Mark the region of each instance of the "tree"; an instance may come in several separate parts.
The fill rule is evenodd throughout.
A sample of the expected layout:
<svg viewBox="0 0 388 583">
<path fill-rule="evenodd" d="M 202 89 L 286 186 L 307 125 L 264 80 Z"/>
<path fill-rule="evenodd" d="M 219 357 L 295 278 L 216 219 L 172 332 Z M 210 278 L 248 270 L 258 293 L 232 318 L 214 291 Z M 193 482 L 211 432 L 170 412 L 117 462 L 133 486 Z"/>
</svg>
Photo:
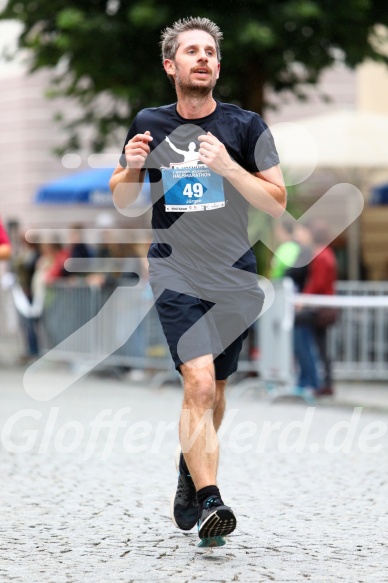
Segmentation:
<svg viewBox="0 0 388 583">
<path fill-rule="evenodd" d="M 291 0 L 215 0 L 211 3 L 199 0 L 194 5 L 186 0 L 172 0 L 161 4 L 156 0 L 55 0 L 48 2 L 41 0 L 8 0 L 7 6 L 0 14 L 0 19 L 18 19 L 23 25 L 18 47 L 30 49 L 30 71 L 48 67 L 54 71 L 51 93 L 76 98 L 81 106 L 82 116 L 68 125 L 68 140 L 64 149 L 77 149 L 79 145 L 78 130 L 84 124 L 90 124 L 95 131 L 92 147 L 100 152 L 116 128 L 127 127 L 134 114 L 141 108 L 173 101 L 175 94 L 162 70 L 158 44 L 161 30 L 179 18 L 192 14 L 205 16 L 217 22 L 224 33 L 222 71 L 215 96 L 261 113 L 264 105 L 264 87 L 269 86 L 278 92 L 287 88 L 303 99 L 303 84 L 316 84 L 322 70 L 331 65 L 339 53 L 349 67 L 354 67 L 367 58 L 388 63 L 382 48 L 387 39 L 388 13 L 385 0 Z"/>
</svg>

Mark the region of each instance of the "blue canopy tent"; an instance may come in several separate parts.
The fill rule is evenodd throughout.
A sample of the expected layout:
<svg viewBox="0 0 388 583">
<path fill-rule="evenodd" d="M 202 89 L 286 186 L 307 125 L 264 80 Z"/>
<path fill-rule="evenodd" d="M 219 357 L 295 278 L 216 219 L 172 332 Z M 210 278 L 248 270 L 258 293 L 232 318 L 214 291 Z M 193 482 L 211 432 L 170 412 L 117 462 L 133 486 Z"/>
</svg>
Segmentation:
<svg viewBox="0 0 388 583">
<path fill-rule="evenodd" d="M 100 206 L 113 206 L 111 192 L 109 188 L 109 180 L 113 172 L 113 168 L 98 168 L 74 173 L 43 185 L 37 192 L 35 196 L 35 202 L 39 204 L 82 204 Z"/>
<path fill-rule="evenodd" d="M 371 189 L 371 194 L 369 202 L 369 204 L 374 205 L 384 205 L 388 204 L 388 183 L 383 184 L 379 185 Z"/>
</svg>

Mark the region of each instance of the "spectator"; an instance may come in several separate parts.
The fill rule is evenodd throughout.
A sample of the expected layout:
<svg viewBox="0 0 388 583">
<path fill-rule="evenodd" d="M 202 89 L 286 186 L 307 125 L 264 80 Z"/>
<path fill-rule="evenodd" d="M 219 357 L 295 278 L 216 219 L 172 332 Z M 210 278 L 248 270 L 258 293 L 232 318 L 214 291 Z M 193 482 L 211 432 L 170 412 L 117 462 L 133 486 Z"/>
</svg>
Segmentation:
<svg viewBox="0 0 388 583">
<path fill-rule="evenodd" d="M 9 239 L 7 234 L 0 220 L 0 260 L 6 260 L 10 258 L 11 256 L 11 247 Z"/>
<path fill-rule="evenodd" d="M 64 330 L 71 320 L 70 315 L 58 307 L 58 299 L 64 295 L 55 291 L 50 294 L 49 301 L 47 301 L 47 288 L 60 281 L 65 261 L 68 256 L 68 251 L 64 250 L 60 243 L 50 243 L 42 242 L 40 245 L 40 255 L 37 261 L 31 284 L 34 301 L 39 313 L 43 313 L 42 330 L 44 337 L 46 346 L 51 347 L 56 346 L 60 341 L 64 339 Z"/>
<path fill-rule="evenodd" d="M 293 336 L 294 350 L 295 359 L 298 366 L 298 372 L 297 389 L 303 392 L 307 390 L 317 392 L 320 387 L 318 353 L 313 325 L 315 314 L 314 309 L 300 306 L 296 306 Z M 313 244 L 312 233 L 309 227 L 299 224 L 295 227 L 294 237 L 300 247 L 294 266 L 290 267 L 285 271 L 284 275 L 291 278 L 294 282 L 295 290 L 300 293 L 305 286 L 309 275 L 309 267 L 313 252 Z"/>
<path fill-rule="evenodd" d="M 88 245 L 84 242 L 83 237 L 83 228 L 84 228 L 82 224 L 75 224 L 71 226 L 70 237 L 70 245 L 67 251 L 67 255 L 66 259 L 90 259 L 93 255 Z M 61 277 L 67 277 L 73 275 L 62 266 Z M 87 274 L 85 273 L 79 272 L 77 270 L 76 276 L 83 276 Z"/>
<path fill-rule="evenodd" d="M 335 283 L 337 279 L 337 264 L 335 254 L 329 245 L 330 239 L 329 229 L 325 221 L 321 220 L 316 220 L 311 224 L 311 228 L 313 243 L 313 258 L 309 266 L 307 277 L 301 293 L 310 294 L 333 295 Z M 312 324 L 320 358 L 323 366 L 323 377 L 317 393 L 319 396 L 332 395 L 334 391 L 333 386 L 331 363 L 327 349 L 327 330 L 334 322 L 336 318 L 337 310 L 332 308 L 318 308 L 314 313 L 314 318 Z"/>
<path fill-rule="evenodd" d="M 68 251 L 64 250 L 60 243 L 41 243 L 41 253 L 36 265 L 36 269 L 32 281 L 32 288 L 34 293 L 34 286 L 42 284 L 45 285 L 49 285 L 62 276 L 65 261 L 68 257 Z"/>
<path fill-rule="evenodd" d="M 33 305 L 33 299 L 32 282 L 37 263 L 39 256 L 39 246 L 35 243 L 30 243 L 22 236 L 19 248 L 12 261 L 12 268 L 16 276 L 21 289 L 30 305 Z M 39 332 L 38 328 L 39 324 L 39 318 L 32 316 L 20 314 L 21 327 L 25 343 L 25 353 L 20 359 L 21 364 L 36 358 L 39 354 Z"/>
<path fill-rule="evenodd" d="M 310 228 L 306 225 L 298 223 L 294 230 L 294 240 L 299 246 L 299 252 L 293 265 L 285 270 L 284 275 L 286 277 L 290 277 L 293 281 L 296 289 L 299 293 L 303 288 L 307 279 L 309 266 L 313 253 L 313 247 L 312 234 Z"/>
<path fill-rule="evenodd" d="M 279 279 L 283 277 L 288 267 L 293 266 L 298 256 L 300 249 L 300 247 L 294 239 L 293 226 L 290 222 L 280 221 L 276 224 L 275 233 L 275 239 L 279 244 L 272 259 L 270 271 L 270 279 Z"/>
</svg>

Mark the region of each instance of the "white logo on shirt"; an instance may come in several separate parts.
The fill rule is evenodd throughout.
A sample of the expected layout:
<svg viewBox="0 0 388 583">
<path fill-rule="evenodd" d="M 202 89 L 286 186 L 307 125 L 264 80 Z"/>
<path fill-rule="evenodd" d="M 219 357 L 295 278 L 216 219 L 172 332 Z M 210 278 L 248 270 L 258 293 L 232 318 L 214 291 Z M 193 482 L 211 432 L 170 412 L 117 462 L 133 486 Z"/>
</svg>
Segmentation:
<svg viewBox="0 0 388 583">
<path fill-rule="evenodd" d="M 171 162 L 170 167 L 182 166 L 189 167 L 197 166 L 199 162 L 199 154 L 196 150 L 196 146 L 195 142 L 190 142 L 187 150 L 182 150 L 176 147 L 171 141 L 169 137 L 165 137 L 167 142 L 173 151 L 183 156 L 184 158 L 184 162 L 172 163 Z"/>
</svg>

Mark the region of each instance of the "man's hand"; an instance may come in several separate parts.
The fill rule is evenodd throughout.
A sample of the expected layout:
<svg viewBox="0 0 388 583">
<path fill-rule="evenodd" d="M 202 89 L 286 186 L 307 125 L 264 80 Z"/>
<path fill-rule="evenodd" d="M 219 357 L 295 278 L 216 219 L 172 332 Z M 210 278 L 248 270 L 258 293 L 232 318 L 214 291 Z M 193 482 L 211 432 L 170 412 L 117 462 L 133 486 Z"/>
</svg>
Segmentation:
<svg viewBox="0 0 388 583">
<path fill-rule="evenodd" d="M 145 161 L 147 157 L 150 152 L 149 142 L 153 139 L 149 131 L 147 131 L 143 134 L 138 134 L 129 141 L 125 147 L 125 155 L 127 164 L 127 168 L 137 169 L 140 170 L 144 165 Z"/>
<path fill-rule="evenodd" d="M 150 152 L 149 142 L 153 139 L 148 130 L 141 134 L 135 135 L 126 145 L 124 150 L 126 161 L 126 165 L 125 169 L 120 162 L 116 167 L 109 182 L 109 185 L 113 195 L 113 201 L 116 208 L 121 212 L 132 204 L 138 197 L 144 178 L 145 173 L 141 171 Z"/>
<path fill-rule="evenodd" d="M 235 163 L 229 155 L 225 147 L 214 135 L 209 132 L 206 134 L 198 137 L 200 143 L 199 154 L 199 161 L 206 165 L 213 171 L 222 176 L 225 176 L 230 170 Z"/>
<path fill-rule="evenodd" d="M 199 154 L 199 160 L 213 171 L 222 176 L 255 208 L 267 213 L 276 218 L 283 213 L 286 205 L 286 191 L 281 171 L 278 165 L 261 172 L 249 173 L 236 162 L 230 156 L 224 145 L 214 136 L 209 132 L 205 135 L 201 135 L 198 139 L 200 143 Z"/>
</svg>

